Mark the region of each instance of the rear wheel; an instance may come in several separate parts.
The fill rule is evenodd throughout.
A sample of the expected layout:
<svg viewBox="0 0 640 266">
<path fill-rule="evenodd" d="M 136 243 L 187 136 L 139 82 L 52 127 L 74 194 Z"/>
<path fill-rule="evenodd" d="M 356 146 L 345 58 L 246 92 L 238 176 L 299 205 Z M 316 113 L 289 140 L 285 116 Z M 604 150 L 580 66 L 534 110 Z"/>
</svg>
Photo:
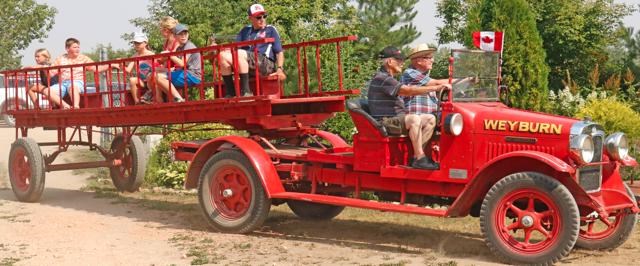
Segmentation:
<svg viewBox="0 0 640 266">
<path fill-rule="evenodd" d="M 480 221 L 482 233 L 489 248 L 498 256 L 512 263 L 521 264 L 552 264 L 569 254 L 575 243 L 578 236 L 579 224 L 579 215 L 577 205 L 569 190 L 558 181 L 542 174 L 529 172 L 512 174 L 497 182 L 488 192 L 481 206 Z"/>
<path fill-rule="evenodd" d="M 294 200 L 288 200 L 287 204 L 292 211 L 299 217 L 303 219 L 314 220 L 329 220 L 337 216 L 344 210 L 345 206 L 336 206 L 332 205 L 309 202 Z M 338 196 L 344 196 L 343 194 Z"/>
<path fill-rule="evenodd" d="M 265 192 L 260 179 L 245 154 L 236 150 L 225 150 L 216 154 L 209 159 L 203 168 L 199 180 L 198 190 L 199 202 L 204 215 L 212 227 L 221 232 L 234 233 L 246 233 L 252 231 L 262 224 L 268 215 L 271 203 Z"/>
<path fill-rule="evenodd" d="M 617 210 L 609 214 L 609 217 L 605 218 L 590 214 L 581 218 L 581 225 L 579 237 L 576 243 L 578 247 L 591 250 L 606 249 L 614 249 L 623 244 L 630 236 L 637 222 L 637 215 L 627 210 Z M 632 190 L 624 183 L 628 195 L 635 200 Z"/>
<path fill-rule="evenodd" d="M 44 162 L 41 151 L 37 142 L 30 138 L 20 138 L 13 143 L 10 151 L 9 160 L 9 176 L 13 191 L 18 200 L 24 202 L 35 202 L 39 200 L 43 192 L 45 180 L 45 171 Z"/>
<path fill-rule="evenodd" d="M 144 153 L 144 148 L 142 142 L 138 136 L 132 136 L 129 141 L 127 146 L 125 148 L 125 140 L 124 136 L 120 135 L 114 138 L 111 145 L 111 151 L 114 155 L 114 159 L 121 160 L 121 164 L 110 168 L 110 175 L 114 185 L 118 191 L 134 192 L 138 190 L 144 179 L 146 167 L 146 157 Z"/>
</svg>

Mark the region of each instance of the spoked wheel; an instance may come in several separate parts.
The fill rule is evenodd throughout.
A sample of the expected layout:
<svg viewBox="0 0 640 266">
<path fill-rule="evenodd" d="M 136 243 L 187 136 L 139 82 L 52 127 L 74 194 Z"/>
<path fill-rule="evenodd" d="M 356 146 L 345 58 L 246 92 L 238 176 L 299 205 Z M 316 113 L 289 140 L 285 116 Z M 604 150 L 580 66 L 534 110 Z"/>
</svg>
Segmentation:
<svg viewBox="0 0 640 266">
<path fill-rule="evenodd" d="M 576 202 L 566 187 L 556 180 L 542 174 L 529 172 L 512 174 L 497 182 L 486 195 L 481 208 L 480 219 L 481 230 L 488 246 L 496 255 L 510 262 L 518 264 L 553 264 L 570 253 L 578 237 L 579 223 L 579 215 Z"/>
<path fill-rule="evenodd" d="M 13 192 L 19 201 L 26 202 L 35 202 L 40 199 L 43 192 L 45 180 L 45 171 L 44 162 L 41 151 L 37 142 L 30 138 L 19 138 L 12 145 L 9 157 L 9 174 Z"/>
<path fill-rule="evenodd" d="M 288 200 L 287 204 L 292 211 L 299 217 L 303 219 L 314 220 L 329 220 L 337 216 L 344 210 L 345 206 L 336 206 L 332 205 L 309 202 L 294 200 Z M 339 196 L 345 196 L 345 194 L 340 194 Z"/>
<path fill-rule="evenodd" d="M 626 210 L 617 210 L 609 214 L 607 218 L 597 216 L 594 212 L 581 217 L 581 225 L 579 237 L 576 243 L 577 247 L 591 250 L 604 249 L 614 249 L 623 244 L 629 237 L 633 231 L 637 220 L 637 215 Z M 634 199 L 634 194 L 626 184 L 624 184 L 628 194 Z"/>
<path fill-rule="evenodd" d="M 216 154 L 209 159 L 201 172 L 198 189 L 199 203 L 209 223 L 218 231 L 232 233 L 244 233 L 252 231 L 263 223 L 269 213 L 271 202 L 267 196 L 260 180 L 249 160 L 242 152 L 234 150 L 226 150 Z"/>
<path fill-rule="evenodd" d="M 114 155 L 114 159 L 121 160 L 121 164 L 110 168 L 110 175 L 114 185 L 118 191 L 134 192 L 138 190 L 144 179 L 147 161 L 142 142 L 138 136 L 132 136 L 129 141 L 128 145 L 125 148 L 125 138 L 121 135 L 114 137 L 111 146 L 111 151 Z"/>
</svg>

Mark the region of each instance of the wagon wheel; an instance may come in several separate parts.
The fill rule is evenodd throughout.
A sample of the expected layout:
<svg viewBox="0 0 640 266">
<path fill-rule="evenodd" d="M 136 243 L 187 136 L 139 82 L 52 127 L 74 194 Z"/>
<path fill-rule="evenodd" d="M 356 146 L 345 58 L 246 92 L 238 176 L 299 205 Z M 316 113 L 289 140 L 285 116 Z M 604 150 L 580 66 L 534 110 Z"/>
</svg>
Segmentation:
<svg viewBox="0 0 640 266">
<path fill-rule="evenodd" d="M 314 220 L 329 220 L 337 216 L 344 210 L 345 206 L 336 206 L 332 205 L 309 202 L 294 200 L 288 200 L 287 204 L 292 211 L 299 217 L 303 219 Z M 343 193 L 335 196 L 347 196 Z"/>
<path fill-rule="evenodd" d="M 226 150 L 216 154 L 209 159 L 202 170 L 199 180 L 198 190 L 199 202 L 204 215 L 212 227 L 221 232 L 236 233 L 247 233 L 262 225 L 270 210 L 271 202 L 267 196 L 260 180 L 249 160 L 242 152 L 234 150 Z"/>
<path fill-rule="evenodd" d="M 39 200 L 43 192 L 45 180 L 45 169 L 44 162 L 41 151 L 37 142 L 30 138 L 20 138 L 13 143 L 10 151 L 9 160 L 9 174 L 13 192 L 19 201 L 26 202 L 35 202 Z"/>
<path fill-rule="evenodd" d="M 570 253 L 578 237 L 579 225 L 579 215 L 577 205 L 569 190 L 558 181 L 540 173 L 527 172 L 509 175 L 495 184 L 488 192 L 482 204 L 480 216 L 480 224 L 483 235 L 488 246 L 496 255 L 513 263 L 520 264 L 553 264 Z"/>
<path fill-rule="evenodd" d="M 576 245 L 578 247 L 591 250 L 604 249 L 615 249 L 626 241 L 632 233 L 637 221 L 637 215 L 626 210 L 618 210 L 608 214 L 608 218 L 588 216 L 587 214 L 581 218 L 581 224 L 580 233 Z M 627 192 L 633 200 L 635 199 L 633 193 L 628 186 L 624 184 Z"/>
<path fill-rule="evenodd" d="M 142 142 L 138 136 L 131 136 L 128 146 L 124 147 L 125 141 L 124 136 L 120 135 L 114 138 L 111 145 L 111 151 L 114 156 L 113 159 L 121 160 L 121 164 L 110 168 L 110 175 L 114 185 L 118 191 L 134 192 L 138 190 L 144 179 L 147 161 Z"/>
</svg>

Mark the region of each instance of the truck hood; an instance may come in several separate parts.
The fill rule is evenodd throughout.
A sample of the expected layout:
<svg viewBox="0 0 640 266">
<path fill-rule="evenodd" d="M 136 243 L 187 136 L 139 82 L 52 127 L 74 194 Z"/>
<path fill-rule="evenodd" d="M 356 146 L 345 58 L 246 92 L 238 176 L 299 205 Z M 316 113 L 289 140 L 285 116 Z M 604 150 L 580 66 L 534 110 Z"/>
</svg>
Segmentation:
<svg viewBox="0 0 640 266">
<path fill-rule="evenodd" d="M 469 117 L 471 121 L 465 121 L 465 125 L 471 125 L 473 133 L 478 134 L 503 135 L 530 137 L 534 136 L 539 137 L 557 137 L 570 135 L 571 126 L 580 120 L 572 118 L 542 113 L 510 108 L 501 103 L 456 103 L 456 110 L 464 114 L 465 117 Z"/>
</svg>

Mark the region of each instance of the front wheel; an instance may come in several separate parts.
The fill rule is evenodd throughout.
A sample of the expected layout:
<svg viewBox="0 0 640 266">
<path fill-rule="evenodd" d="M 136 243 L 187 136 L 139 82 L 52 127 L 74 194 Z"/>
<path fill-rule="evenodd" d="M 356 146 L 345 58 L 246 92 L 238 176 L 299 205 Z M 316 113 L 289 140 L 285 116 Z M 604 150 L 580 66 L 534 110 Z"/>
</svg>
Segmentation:
<svg viewBox="0 0 640 266">
<path fill-rule="evenodd" d="M 13 192 L 18 200 L 24 202 L 35 202 L 40 199 L 44 189 L 45 177 L 45 169 L 44 162 L 41 151 L 37 142 L 30 138 L 19 138 L 12 144 L 9 156 L 9 176 Z"/>
<path fill-rule="evenodd" d="M 236 150 L 224 150 L 211 157 L 204 166 L 199 179 L 198 192 L 199 202 L 204 215 L 211 226 L 219 231 L 229 233 L 249 233 L 262 224 L 268 215 L 271 205 L 271 201 L 266 194 L 261 181 L 245 154 Z"/>
<path fill-rule="evenodd" d="M 579 237 L 575 246 L 590 250 L 608 249 L 609 250 L 614 249 L 623 244 L 630 236 L 637 222 L 637 215 L 626 210 L 617 210 L 609 214 L 608 218 L 594 216 L 590 214 L 581 217 L 581 226 Z M 628 186 L 624 183 L 627 194 L 633 199 L 635 199 L 634 194 Z"/>
<path fill-rule="evenodd" d="M 528 172 L 509 175 L 496 183 L 488 192 L 482 204 L 480 214 L 480 224 L 482 233 L 489 248 L 498 256 L 512 263 L 521 264 L 552 264 L 569 254 L 577 239 L 579 230 L 579 214 L 576 202 L 567 188 L 555 179 L 539 173 Z"/>
<path fill-rule="evenodd" d="M 110 175 L 114 185 L 118 191 L 136 192 L 143 182 L 146 168 L 146 158 L 143 144 L 138 136 L 131 136 L 127 146 L 125 146 L 125 139 L 123 135 L 118 135 L 113 140 L 111 146 L 111 151 L 115 159 L 120 160 L 121 164 L 110 168 Z"/>
</svg>

